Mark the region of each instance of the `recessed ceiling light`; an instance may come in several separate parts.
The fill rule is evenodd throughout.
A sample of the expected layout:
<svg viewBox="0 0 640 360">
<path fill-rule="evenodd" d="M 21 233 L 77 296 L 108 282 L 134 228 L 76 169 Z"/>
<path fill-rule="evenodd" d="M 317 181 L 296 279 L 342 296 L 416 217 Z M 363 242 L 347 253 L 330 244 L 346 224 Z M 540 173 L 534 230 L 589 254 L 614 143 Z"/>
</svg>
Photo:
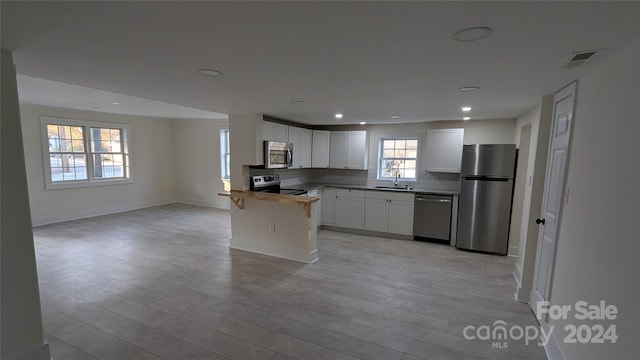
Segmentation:
<svg viewBox="0 0 640 360">
<path fill-rule="evenodd" d="M 361 125 L 365 125 L 367 123 L 363 121 L 362 121 L 358 123 Z"/>
<path fill-rule="evenodd" d="M 306 103 L 304 102 L 306 101 L 298 100 L 294 100 L 289 102 L 292 104 L 299 105 Z"/>
<path fill-rule="evenodd" d="M 204 76 L 213 77 L 218 76 L 222 74 L 222 72 L 212 69 L 199 69 L 198 72 L 199 73 Z"/>
<path fill-rule="evenodd" d="M 463 112 L 467 112 L 471 111 L 472 108 L 468 106 L 463 107 L 461 108 Z"/>
<path fill-rule="evenodd" d="M 112 102 L 113 105 L 118 105 L 121 103 L 117 102 Z"/>
<path fill-rule="evenodd" d="M 343 118 L 343 114 L 341 113 L 336 113 L 335 116 L 335 118 L 339 119 Z"/>
<path fill-rule="evenodd" d="M 393 119 L 398 119 L 401 117 L 398 115 L 391 115 L 390 118 Z"/>
<path fill-rule="evenodd" d="M 463 120 L 470 120 L 470 117 L 463 117 Z"/>
<path fill-rule="evenodd" d="M 466 86 L 458 88 L 459 91 L 474 91 L 480 89 L 480 87 L 478 86 Z"/>
<path fill-rule="evenodd" d="M 472 27 L 465 29 L 461 30 L 453 34 L 452 37 L 455 41 L 462 42 L 470 42 L 480 40 L 485 38 L 491 35 L 493 31 L 490 27 Z"/>
</svg>

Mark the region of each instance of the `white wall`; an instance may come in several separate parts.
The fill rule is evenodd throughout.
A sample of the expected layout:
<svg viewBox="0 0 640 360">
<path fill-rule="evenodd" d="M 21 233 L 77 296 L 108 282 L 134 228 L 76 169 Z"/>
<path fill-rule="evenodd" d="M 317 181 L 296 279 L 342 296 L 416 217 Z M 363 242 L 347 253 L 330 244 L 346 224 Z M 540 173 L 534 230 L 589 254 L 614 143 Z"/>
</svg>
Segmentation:
<svg viewBox="0 0 640 360">
<path fill-rule="evenodd" d="M 618 343 L 613 345 L 574 345 L 561 343 L 565 333 L 561 330 L 567 321 L 551 321 L 559 332 L 555 335 L 565 359 L 639 359 L 640 320 L 640 284 L 638 258 L 640 251 L 640 212 L 638 208 L 640 201 L 640 158 L 638 154 L 638 136 L 640 129 L 638 109 L 640 74 L 640 38 L 599 67 L 579 80 L 578 85 L 566 186 L 569 191 L 569 198 L 562 211 L 551 294 L 551 304 L 572 304 L 581 299 L 596 305 L 601 299 L 618 307 L 619 317 L 613 322 L 617 325 Z"/>
<path fill-rule="evenodd" d="M 223 186 L 221 182 L 220 130 L 228 127 L 228 120 L 175 120 L 173 126 L 175 151 L 176 193 L 176 198 L 179 202 L 229 209 L 229 199 L 218 196 L 217 193 L 223 191 Z"/>
<path fill-rule="evenodd" d="M 29 205 L 29 196 L 26 184 L 26 173 L 22 139 L 15 71 L 11 53 L 2 49 L 1 70 L 1 130 L 0 147 L 2 180 L 0 195 L 1 201 L 1 260 L 1 289 L 1 311 L 0 358 L 9 360 L 16 359 L 45 360 L 49 358 L 49 347 L 44 344 L 39 292 Z"/>
<path fill-rule="evenodd" d="M 176 193 L 176 180 L 174 166 L 174 144 L 172 120 L 166 119 L 127 116 L 23 104 L 21 104 L 22 126 L 32 218 L 34 225 L 56 222 L 80 218 L 174 202 Z M 122 123 L 131 125 L 130 144 L 133 183 L 82 188 L 51 190 L 45 190 L 45 181 L 40 121 L 42 115 L 65 118 Z"/>
</svg>

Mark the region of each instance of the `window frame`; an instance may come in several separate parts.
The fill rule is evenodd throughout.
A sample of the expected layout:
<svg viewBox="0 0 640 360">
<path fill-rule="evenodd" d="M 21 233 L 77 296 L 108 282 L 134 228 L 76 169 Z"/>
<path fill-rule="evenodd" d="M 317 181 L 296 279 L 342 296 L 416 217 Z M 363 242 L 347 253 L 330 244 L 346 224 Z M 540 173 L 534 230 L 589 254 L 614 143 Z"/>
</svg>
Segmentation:
<svg viewBox="0 0 640 360">
<path fill-rule="evenodd" d="M 40 116 L 41 128 L 41 143 L 43 156 L 43 160 L 45 183 L 45 189 L 50 190 L 76 188 L 90 187 L 123 184 L 133 183 L 133 174 L 131 162 L 132 153 L 131 148 L 131 134 L 130 125 L 121 123 L 117 123 L 74 119 L 46 116 Z M 71 180 L 53 181 L 52 177 L 49 144 L 48 132 L 47 125 L 56 125 L 82 127 L 84 136 L 84 152 L 77 154 L 84 154 L 86 161 L 87 178 L 80 180 Z M 122 131 L 121 139 L 121 143 L 123 159 L 123 170 L 124 176 L 117 178 L 95 178 L 94 173 L 94 154 L 101 154 L 91 150 L 91 128 L 99 128 L 118 129 Z"/>
<path fill-rule="evenodd" d="M 230 165 L 230 136 L 228 128 L 220 128 L 220 158 L 221 180 L 230 180 L 230 172 L 231 172 Z M 227 155 L 229 155 L 229 160 L 227 163 Z M 229 171 L 227 174 L 227 168 Z"/>
<path fill-rule="evenodd" d="M 415 178 L 398 177 L 398 181 L 409 182 L 417 182 L 418 180 L 419 169 L 421 148 L 420 137 L 410 136 L 391 136 L 389 137 L 380 137 L 379 140 L 378 158 L 377 165 L 377 180 L 394 181 L 396 177 L 386 177 L 382 176 L 382 164 L 383 160 L 388 159 L 392 159 L 415 160 L 416 165 L 415 168 Z M 395 140 L 416 140 L 416 158 L 411 158 L 406 157 L 404 158 L 386 158 L 383 156 L 384 152 L 384 140 L 390 141 L 389 140 L 397 141 Z"/>
</svg>

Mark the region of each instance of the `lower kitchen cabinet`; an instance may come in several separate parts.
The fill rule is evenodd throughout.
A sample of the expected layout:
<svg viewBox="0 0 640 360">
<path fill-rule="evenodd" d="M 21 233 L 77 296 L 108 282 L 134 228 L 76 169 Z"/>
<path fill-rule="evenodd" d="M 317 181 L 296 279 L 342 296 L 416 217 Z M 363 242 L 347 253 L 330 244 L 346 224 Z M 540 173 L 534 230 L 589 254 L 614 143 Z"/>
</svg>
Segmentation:
<svg viewBox="0 0 640 360">
<path fill-rule="evenodd" d="M 337 189 L 335 203 L 335 209 L 334 213 L 335 217 L 334 225 L 340 227 L 356 229 L 364 229 L 365 217 L 365 191 L 349 189 Z"/>
<path fill-rule="evenodd" d="M 335 218 L 334 214 L 335 210 L 335 205 L 337 193 L 337 190 L 332 188 L 324 188 L 321 193 L 321 224 L 326 225 L 335 225 Z"/>
<path fill-rule="evenodd" d="M 396 234 L 413 235 L 414 200 L 412 193 L 410 201 L 402 201 L 392 200 L 389 204 L 389 225 L 388 232 Z"/>
<path fill-rule="evenodd" d="M 384 191 L 366 191 L 365 230 L 405 235 L 412 235 L 413 231 L 414 194 L 410 193 L 400 193 Z"/>
</svg>

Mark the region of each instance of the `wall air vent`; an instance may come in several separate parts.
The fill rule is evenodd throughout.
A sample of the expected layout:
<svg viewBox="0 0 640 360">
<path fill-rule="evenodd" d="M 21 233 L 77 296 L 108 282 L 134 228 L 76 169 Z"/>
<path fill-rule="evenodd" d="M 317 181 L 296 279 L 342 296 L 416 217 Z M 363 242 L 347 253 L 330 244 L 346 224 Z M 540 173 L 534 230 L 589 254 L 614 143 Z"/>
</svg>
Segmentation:
<svg viewBox="0 0 640 360">
<path fill-rule="evenodd" d="M 594 58 L 594 57 L 601 49 L 596 50 L 591 50 L 585 51 L 573 52 L 569 58 L 560 68 L 570 69 L 574 67 L 582 65 L 586 62 Z"/>
</svg>

